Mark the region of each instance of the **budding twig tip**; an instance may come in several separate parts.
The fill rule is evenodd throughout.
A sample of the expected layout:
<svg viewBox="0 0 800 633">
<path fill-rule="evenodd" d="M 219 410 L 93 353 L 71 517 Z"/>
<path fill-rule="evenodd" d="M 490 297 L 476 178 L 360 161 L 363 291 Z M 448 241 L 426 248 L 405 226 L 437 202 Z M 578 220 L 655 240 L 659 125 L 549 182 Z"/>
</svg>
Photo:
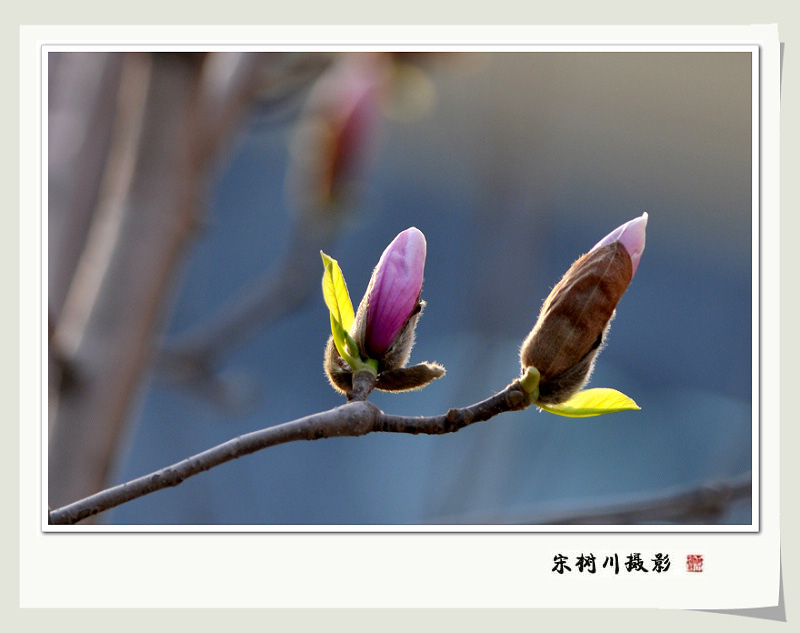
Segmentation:
<svg viewBox="0 0 800 633">
<path fill-rule="evenodd" d="M 540 373 L 536 367 L 531 366 L 527 367 L 523 376 L 521 377 L 519 382 L 521 387 L 525 390 L 534 402 L 538 399 L 538 395 L 540 378 Z"/>
</svg>

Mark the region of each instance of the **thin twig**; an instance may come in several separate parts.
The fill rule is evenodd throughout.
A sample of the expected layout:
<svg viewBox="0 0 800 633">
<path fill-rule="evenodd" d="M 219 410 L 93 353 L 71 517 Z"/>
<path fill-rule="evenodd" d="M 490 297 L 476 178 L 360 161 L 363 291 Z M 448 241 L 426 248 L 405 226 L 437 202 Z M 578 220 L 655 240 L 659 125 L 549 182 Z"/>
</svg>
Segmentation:
<svg viewBox="0 0 800 633">
<path fill-rule="evenodd" d="M 428 417 L 405 417 L 385 414 L 373 404 L 365 401 L 349 403 L 333 409 L 240 436 L 194 456 L 145 476 L 103 491 L 68 505 L 49 512 L 49 524 L 54 525 L 74 524 L 84 519 L 132 500 L 165 488 L 176 486 L 188 478 L 224 463 L 272 446 L 300 440 L 313 440 L 332 437 L 357 437 L 373 432 L 385 432 L 435 435 L 455 432 L 471 424 L 487 420 L 501 413 L 524 409 L 531 404 L 530 397 L 516 381 L 502 391 L 483 401 L 461 409 L 451 409 L 445 414 Z"/>
<path fill-rule="evenodd" d="M 374 388 L 377 382 L 377 375 L 371 371 L 367 370 L 362 370 L 354 373 L 352 378 L 353 384 L 353 388 L 348 397 L 348 401 L 365 401 L 369 394 Z"/>
</svg>

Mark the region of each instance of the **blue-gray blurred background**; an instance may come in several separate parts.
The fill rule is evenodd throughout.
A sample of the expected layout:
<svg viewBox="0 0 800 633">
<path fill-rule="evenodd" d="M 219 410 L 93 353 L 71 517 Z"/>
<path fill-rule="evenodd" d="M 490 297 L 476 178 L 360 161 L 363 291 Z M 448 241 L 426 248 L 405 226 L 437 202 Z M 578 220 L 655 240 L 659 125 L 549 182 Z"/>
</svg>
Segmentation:
<svg viewBox="0 0 800 633">
<path fill-rule="evenodd" d="M 658 514 L 674 495 L 747 481 L 753 465 L 753 269 L 751 57 L 747 53 L 699 52 L 433 54 L 418 62 L 375 127 L 370 160 L 361 173 L 361 188 L 328 251 L 341 265 L 354 301 L 358 303 L 381 252 L 399 231 L 414 225 L 426 234 L 428 250 L 423 297 L 427 302 L 411 361 L 432 360 L 446 365 L 447 375 L 420 392 L 369 396 L 385 412 L 424 416 L 476 402 L 507 386 L 519 374 L 518 347 L 535 322 L 541 302 L 572 261 L 618 225 L 648 212 L 647 246 L 633 282 L 621 302 L 589 386 L 614 387 L 636 399 L 641 411 L 581 419 L 563 418 L 535 410 L 503 415 L 448 436 L 375 435 L 281 445 L 243 458 L 111 511 L 105 519 L 114 524 L 342 525 L 565 522 L 643 503 L 645 514 L 611 519 L 620 523 L 751 524 L 751 500 L 747 496 L 717 509 Z M 232 349 L 216 369 L 217 390 L 175 381 L 156 371 L 148 379 L 117 460 L 113 483 L 125 481 L 181 460 L 235 436 L 342 404 L 344 399 L 329 387 L 321 367 L 330 319 L 319 291 L 296 309 Z M 292 136 L 308 90 L 300 87 L 294 95 L 255 108 L 213 181 L 205 224 L 185 263 L 164 334 L 164 345 L 207 320 L 280 263 L 294 220 L 285 182 Z"/>
</svg>

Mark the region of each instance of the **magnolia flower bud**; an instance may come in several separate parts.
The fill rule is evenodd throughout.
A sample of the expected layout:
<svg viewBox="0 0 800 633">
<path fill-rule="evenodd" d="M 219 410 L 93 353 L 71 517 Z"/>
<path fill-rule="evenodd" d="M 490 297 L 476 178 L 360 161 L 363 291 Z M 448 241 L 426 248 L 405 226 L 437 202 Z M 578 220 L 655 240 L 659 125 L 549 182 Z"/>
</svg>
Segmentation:
<svg viewBox="0 0 800 633">
<path fill-rule="evenodd" d="M 414 343 L 416 324 L 424 306 L 420 299 L 426 255 L 426 241 L 423 233 L 414 226 L 399 234 L 384 251 L 373 273 L 366 293 L 359 306 L 349 333 L 357 347 L 361 362 L 374 363 L 377 373 L 376 388 L 388 391 L 402 391 L 420 388 L 445 374 L 444 368 L 434 363 L 422 363 L 405 369 Z M 352 370 L 341 357 L 331 339 L 327 345 L 325 368 L 332 385 L 347 394 L 352 384 Z"/>
<path fill-rule="evenodd" d="M 385 357 L 392 346 L 405 348 L 393 350 L 400 358 L 393 365 L 401 366 L 408 357 L 413 340 L 415 323 L 423 305 L 420 299 L 426 255 L 426 241 L 424 235 L 414 226 L 399 234 L 384 251 L 372 275 L 367 292 L 358 309 L 356 316 L 356 333 L 363 333 L 363 348 L 368 357 L 379 359 Z M 403 340 L 398 340 L 405 329 Z M 358 331 L 363 326 L 363 332 Z"/>
<path fill-rule="evenodd" d="M 644 249 L 647 213 L 617 228 L 576 261 L 553 289 L 543 304 L 537 323 L 522 345 L 521 354 L 522 368 L 535 367 L 540 373 L 538 401 L 545 404 L 556 404 L 566 401 L 585 384 L 589 377 L 618 302 L 627 288 L 635 272 Z"/>
</svg>

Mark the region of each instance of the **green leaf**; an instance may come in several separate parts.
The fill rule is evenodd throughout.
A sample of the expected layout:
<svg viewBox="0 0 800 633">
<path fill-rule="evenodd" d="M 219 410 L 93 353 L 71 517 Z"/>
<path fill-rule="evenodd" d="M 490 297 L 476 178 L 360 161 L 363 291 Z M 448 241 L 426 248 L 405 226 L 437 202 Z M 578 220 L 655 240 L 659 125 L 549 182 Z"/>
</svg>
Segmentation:
<svg viewBox="0 0 800 633">
<path fill-rule="evenodd" d="M 349 331 L 354 320 L 354 310 L 343 275 L 337 261 L 320 250 L 325 270 L 322 282 L 323 295 L 332 317 L 337 320 L 345 331 Z"/>
<path fill-rule="evenodd" d="M 565 402 L 555 405 L 546 405 L 537 403 L 538 407 L 552 413 L 569 417 L 587 417 L 628 410 L 639 410 L 640 408 L 632 399 L 616 390 L 608 388 L 594 388 L 581 391 Z"/>
<path fill-rule="evenodd" d="M 347 344 L 349 338 L 349 330 L 354 320 L 354 313 L 352 304 L 343 275 L 337 261 L 320 251 L 324 266 L 324 273 L 322 281 L 323 297 L 330 312 L 331 330 L 336 348 L 343 359 L 354 369 L 356 368 L 356 358 L 351 354 Z"/>
<path fill-rule="evenodd" d="M 348 357 L 346 356 L 347 350 L 345 346 L 345 333 L 340 323 L 331 312 L 330 318 L 331 324 L 331 330 L 336 348 L 340 355 L 347 361 Z"/>
</svg>

